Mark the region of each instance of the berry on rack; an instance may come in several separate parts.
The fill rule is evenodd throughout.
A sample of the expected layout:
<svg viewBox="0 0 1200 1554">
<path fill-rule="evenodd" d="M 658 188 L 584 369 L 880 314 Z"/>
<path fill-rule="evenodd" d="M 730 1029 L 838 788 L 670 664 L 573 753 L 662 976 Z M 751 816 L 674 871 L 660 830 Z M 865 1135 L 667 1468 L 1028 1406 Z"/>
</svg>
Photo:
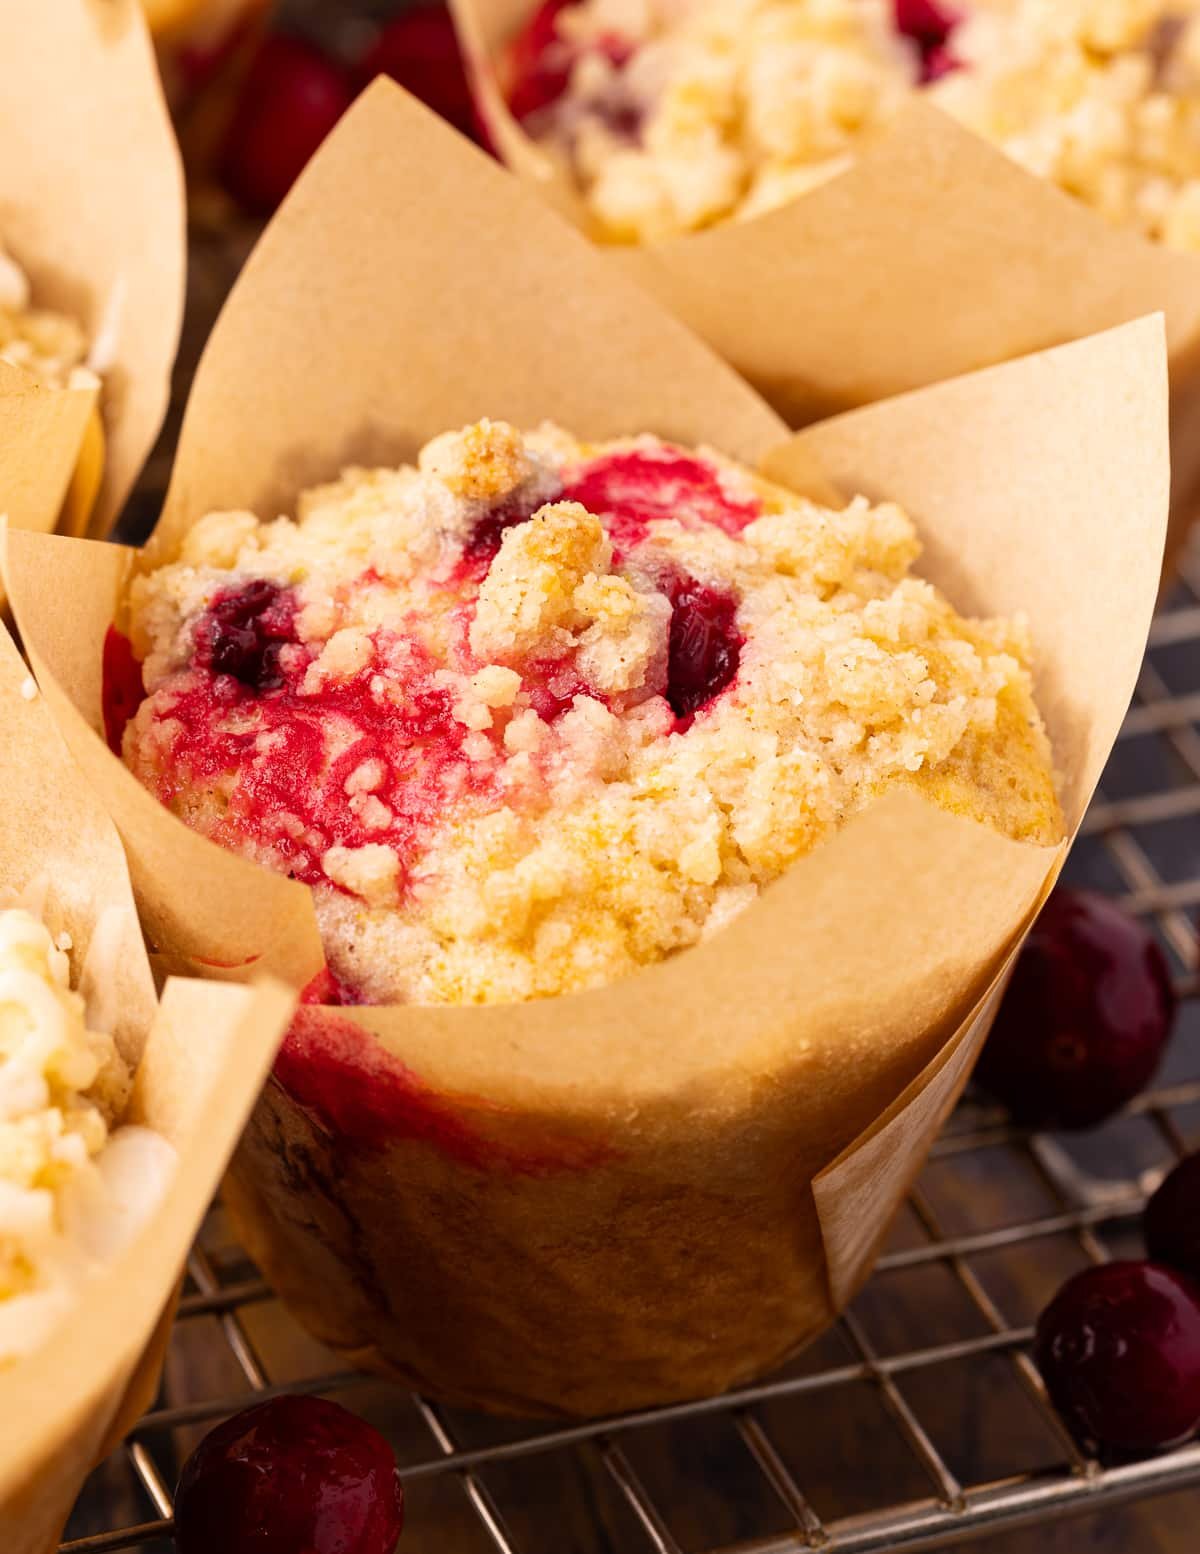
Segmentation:
<svg viewBox="0 0 1200 1554">
<path fill-rule="evenodd" d="M 975 1074 L 980 1084 L 1006 1104 L 1017 1121 L 1030 1127 L 1076 1129 L 1093 1126 L 1110 1117 L 1142 1090 L 1156 1070 L 1171 1032 L 1176 1005 L 1165 955 L 1149 930 L 1102 895 L 1060 888 L 1053 893 L 1026 942 Z"/>
<path fill-rule="evenodd" d="M 1146 1262 L 1115 1262 L 1086 1269 L 1068 1281 L 1041 1314 L 1036 1327 L 1035 1357 L 1051 1398 L 1074 1435 L 1086 1446 L 1128 1451 L 1146 1451 L 1182 1442 L 1200 1426 L 1200 1287 L 1169 1268 Z"/>
<path fill-rule="evenodd" d="M 175 1531 L 178 1554 L 380 1554 L 393 1554 L 403 1523 L 403 1495 L 390 1445 L 374 1428 L 337 1404 L 311 1396 L 280 1396 L 241 1413 L 210 1432 L 185 1464 L 175 1498 Z"/>
<path fill-rule="evenodd" d="M 1200 1281 L 1200 1150 L 1181 1161 L 1164 1180 L 1147 1205 L 1143 1222 L 1147 1251 L 1155 1260 L 1168 1264 Z"/>
</svg>

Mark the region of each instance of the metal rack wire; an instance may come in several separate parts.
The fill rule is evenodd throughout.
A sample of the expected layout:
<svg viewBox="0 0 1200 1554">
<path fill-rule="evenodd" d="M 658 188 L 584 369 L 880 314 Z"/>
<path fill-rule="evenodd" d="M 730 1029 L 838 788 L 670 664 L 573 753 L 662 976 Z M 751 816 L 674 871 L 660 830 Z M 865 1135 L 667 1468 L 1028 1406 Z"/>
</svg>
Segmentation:
<svg viewBox="0 0 1200 1554">
<path fill-rule="evenodd" d="M 1200 1483 L 1200 1442 L 1161 1456 L 1102 1465 L 1080 1453 L 1050 1408 L 1028 1351 L 1036 1311 L 1064 1276 L 1087 1262 L 1139 1251 L 1137 1220 L 1147 1195 L 1173 1160 L 1200 1143 L 1200 989 L 1194 916 L 1200 893 L 1200 551 L 1194 551 L 1155 626 L 1138 695 L 1068 871 L 1075 882 L 1107 890 L 1153 924 L 1172 960 L 1182 1011 L 1173 1051 L 1155 1089 L 1109 1127 L 1078 1139 L 1022 1135 L 997 1111 L 968 1100 L 940 1139 L 871 1283 L 833 1332 L 781 1374 L 731 1395 L 621 1418 L 565 1426 L 519 1424 L 463 1415 L 342 1369 L 290 1323 L 214 1211 L 195 1247 L 160 1404 L 88 1485 L 60 1554 L 139 1549 L 170 1554 L 171 1485 L 181 1459 L 207 1427 L 257 1396 L 298 1389 L 337 1396 L 381 1426 L 394 1442 L 410 1502 L 404 1554 L 432 1550 L 490 1554 L 789 1554 L 820 1547 L 843 1554 L 959 1547 L 985 1535 Z"/>
</svg>

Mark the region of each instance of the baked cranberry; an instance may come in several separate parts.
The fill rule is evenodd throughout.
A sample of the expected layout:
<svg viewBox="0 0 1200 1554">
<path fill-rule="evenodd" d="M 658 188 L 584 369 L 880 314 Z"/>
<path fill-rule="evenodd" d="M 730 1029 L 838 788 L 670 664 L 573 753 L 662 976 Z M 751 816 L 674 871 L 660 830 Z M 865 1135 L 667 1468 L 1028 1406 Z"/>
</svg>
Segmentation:
<svg viewBox="0 0 1200 1554">
<path fill-rule="evenodd" d="M 1200 1424 L 1200 1287 L 1173 1270 L 1154 1263 L 1128 1261 L 1088 1268 L 1068 1281 L 1042 1313 L 1036 1326 L 1035 1357 L 1053 1402 L 1076 1437 L 1087 1446 L 1139 1452 L 1170 1445 L 1186 1439 Z"/>
<path fill-rule="evenodd" d="M 1176 1006 L 1165 956 L 1148 929 L 1100 894 L 1060 888 L 1051 895 L 1023 950 L 976 1072 L 979 1083 L 1005 1103 L 1017 1121 L 1030 1127 L 1085 1128 L 1105 1120 L 1138 1094 L 1154 1074 L 1170 1034 Z"/>
<path fill-rule="evenodd" d="M 285 682 L 279 665 L 282 647 L 292 638 L 292 602 L 290 596 L 268 580 L 255 580 L 243 587 L 217 596 L 197 629 L 197 662 L 217 674 L 227 674 L 256 692 L 277 688 Z"/>
<path fill-rule="evenodd" d="M 1170 1265 L 1200 1282 L 1200 1151 L 1180 1162 L 1163 1181 L 1147 1205 L 1143 1225 L 1148 1254 L 1155 1260 Z"/>
<path fill-rule="evenodd" d="M 475 139 L 479 135 L 474 103 L 454 25 L 445 3 L 425 3 L 404 12 L 384 27 L 361 61 L 355 73 L 363 86 L 380 74 L 389 76 L 464 134 Z"/>
<path fill-rule="evenodd" d="M 743 639 L 735 626 L 736 603 L 732 596 L 707 587 L 687 576 L 678 580 L 671 589 L 672 612 L 669 631 L 668 675 L 666 697 L 677 718 L 686 721 L 729 685 L 737 673 Z"/>
<path fill-rule="evenodd" d="M 914 42 L 920 51 L 922 65 L 921 82 L 928 83 L 956 68 L 958 64 L 946 46 L 961 17 L 959 13 L 937 0 L 893 0 L 894 19 L 897 31 Z"/>
<path fill-rule="evenodd" d="M 464 544 L 463 555 L 472 570 L 487 570 L 499 549 L 506 530 L 529 519 L 537 507 L 519 493 L 508 497 L 489 509 L 478 519 Z"/>
<path fill-rule="evenodd" d="M 392 1554 L 403 1525 L 403 1494 L 389 1443 L 372 1427 L 337 1404 L 310 1396 L 282 1396 L 247 1410 L 212 1430 L 185 1464 L 175 1497 L 175 1535 L 179 1554 L 375 1554 Z"/>
<path fill-rule="evenodd" d="M 220 178 L 230 194 L 251 214 L 267 215 L 279 205 L 309 160 L 352 101 L 353 90 L 343 69 L 309 42 L 283 34 L 273 34 L 264 39 L 250 65 L 225 142 L 220 165 Z"/>
<path fill-rule="evenodd" d="M 958 13 L 938 0 L 893 0 L 895 25 L 898 32 L 919 44 L 923 50 L 939 47 L 945 44 L 961 19 Z"/>
</svg>

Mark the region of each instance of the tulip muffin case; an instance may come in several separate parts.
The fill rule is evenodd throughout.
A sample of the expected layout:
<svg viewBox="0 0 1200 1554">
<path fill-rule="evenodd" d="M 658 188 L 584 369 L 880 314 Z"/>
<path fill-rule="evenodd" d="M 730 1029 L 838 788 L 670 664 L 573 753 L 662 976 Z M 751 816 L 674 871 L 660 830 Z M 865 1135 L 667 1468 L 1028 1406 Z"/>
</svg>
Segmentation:
<svg viewBox="0 0 1200 1554">
<path fill-rule="evenodd" d="M 231 1175 L 230 1198 L 254 1256 L 312 1332 L 350 1357 L 446 1398 L 507 1411 L 582 1414 L 700 1395 L 759 1374 L 822 1329 L 865 1278 L 886 1225 L 964 1081 L 989 1022 L 1006 965 L 1062 861 L 1062 848 L 1025 845 L 901 795 L 877 804 L 801 863 L 713 941 L 604 989 L 516 1006 L 307 1009 L 294 1025 Z M 795 489 L 893 498 L 911 510 L 925 545 L 924 569 L 962 610 L 1028 613 L 1069 829 L 1077 827 L 1132 690 L 1158 577 L 1167 488 L 1162 323 L 1154 320 L 838 419 L 795 439 L 753 391 L 552 213 L 389 85 L 376 84 L 326 144 L 251 257 L 213 333 L 187 407 L 171 490 L 145 560 L 167 559 L 202 512 L 236 506 L 274 513 L 348 462 L 404 460 L 433 435 L 490 414 L 526 426 L 551 416 L 593 440 L 645 428 L 685 445 L 709 443 Z M 138 558 L 118 548 L 12 533 L 8 587 L 45 693 L 69 743 L 123 832 L 144 923 L 167 967 L 235 978 L 266 968 L 304 985 L 324 964 L 308 891 L 209 844 L 163 810 L 103 744 L 100 651 Z M 307 298 L 299 314 L 275 305 L 281 295 Z"/>
</svg>

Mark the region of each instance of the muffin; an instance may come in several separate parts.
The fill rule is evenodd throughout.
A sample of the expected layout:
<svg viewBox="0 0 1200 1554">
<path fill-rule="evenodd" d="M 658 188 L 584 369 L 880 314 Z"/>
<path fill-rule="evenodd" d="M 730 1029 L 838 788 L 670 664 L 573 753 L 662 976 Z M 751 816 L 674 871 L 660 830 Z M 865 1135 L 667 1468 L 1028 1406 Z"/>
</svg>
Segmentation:
<svg viewBox="0 0 1200 1554">
<path fill-rule="evenodd" d="M 161 1199 L 177 1158 L 173 1146 L 151 1128 L 118 1124 L 128 1103 L 133 1078 L 110 1034 L 95 1028 L 79 992 L 71 989 L 67 933 L 54 938 L 39 918 L 23 907 L 0 909 L 0 1217 L 0 1369 L 43 1344 L 84 1294 L 86 1279 L 112 1261 L 142 1228 Z"/>
<path fill-rule="evenodd" d="M 530 433 L 487 420 L 428 442 L 414 467 L 354 470 L 300 496 L 295 520 L 221 511 L 198 520 L 176 560 L 134 579 L 128 625 L 146 696 L 120 740 L 125 760 L 143 784 L 194 829 L 312 887 L 330 971 L 347 1002 L 494 1004 L 595 988 L 707 938 L 849 817 L 889 790 L 903 787 L 1018 840 L 1051 845 L 1063 835 L 1046 734 L 1033 700 L 1027 637 L 1019 621 L 964 621 L 934 587 L 910 574 L 920 550 L 913 523 L 896 505 L 859 499 L 834 512 L 769 483 L 710 450 L 685 450 L 648 435 L 588 446 L 552 425 Z"/>
<path fill-rule="evenodd" d="M 773 210 L 845 170 L 861 145 L 916 91 L 1003 150 L 1016 162 L 1075 196 L 1110 222 L 1185 252 L 1200 252 L 1200 8 L 1191 0 L 900 0 L 548 0 L 513 42 L 504 65 L 510 105 L 529 133 L 568 163 L 601 237 L 616 242 L 651 242 Z"/>
<path fill-rule="evenodd" d="M 235 982 L 272 969 L 317 999 L 296 1014 L 230 1169 L 226 1195 L 249 1253 L 296 1318 L 347 1360 L 466 1407 L 591 1416 L 711 1394 L 764 1374 L 829 1324 L 864 1280 L 887 1226 L 968 1074 L 1012 956 L 1067 848 L 1009 834 L 1060 835 L 1041 736 L 1004 727 L 1003 707 L 1026 708 L 1018 631 L 940 616 L 903 575 L 914 548 L 902 503 L 924 542 L 920 574 L 972 619 L 1027 614 L 1066 838 L 1075 833 L 1136 681 L 1157 582 L 1167 485 L 1163 327 L 1154 319 L 840 417 L 796 437 L 730 369 L 525 187 L 380 81 L 350 109 L 266 231 L 215 327 L 191 390 L 164 512 L 144 551 L 11 532 L 5 565 L 16 615 L 65 739 L 123 833 L 144 924 L 163 965 Z M 569 844 L 572 807 L 628 798 L 642 730 L 653 734 L 680 790 L 729 800 L 707 833 L 688 811 L 684 838 L 597 830 L 581 900 L 645 874 L 667 911 L 621 913 L 594 966 L 550 954 L 543 997 L 476 982 L 477 1002 L 416 1002 L 439 967 L 422 952 L 401 965 L 408 1002 L 368 1003 L 361 962 L 393 970 L 383 952 L 326 972 L 317 900 L 390 934 L 396 915 L 453 878 L 416 877 L 459 819 L 489 862 L 497 830 L 515 836 L 509 883 L 485 918 L 452 917 L 466 968 L 490 931 L 509 977 L 538 992 L 518 922 L 530 845 L 518 803 L 491 804 L 491 776 L 528 754 L 520 804 Z M 775 607 L 812 623 L 840 598 L 832 629 L 886 620 L 902 601 L 923 658 L 954 645 L 927 676 L 938 721 L 964 671 L 962 713 L 1012 779 L 988 824 L 985 780 L 961 781 L 970 731 L 941 765 L 947 809 L 898 758 L 889 785 L 862 805 L 844 763 L 828 769 L 841 809 L 794 828 L 813 772 L 799 742 L 772 710 L 751 753 L 768 779 L 746 807 L 718 747 L 750 675 L 801 646 L 800 626 L 766 642 Z M 354 747 L 373 696 L 360 626 L 412 639 L 388 673 L 427 692 L 384 755 L 412 746 L 411 781 L 385 788 L 361 748 L 337 787 L 310 782 L 284 848 L 301 877 L 268 866 L 251 792 L 291 781 L 283 760 L 220 784 L 231 739 L 246 753 L 272 717 L 311 694 L 311 771 L 326 773 L 329 732 Z M 105 743 L 131 739 L 154 783 L 171 768 L 171 719 L 139 712 L 148 677 L 162 712 L 169 679 L 197 716 L 192 768 L 166 806 Z M 659 477 L 628 494 L 570 483 L 578 468 L 634 454 Z M 399 814 L 413 835 L 367 858 L 391 896 L 373 903 L 374 871 L 328 869 Z M 573 879 L 564 867 L 529 914 L 567 920 Z M 189 553 L 205 515 L 239 509 L 297 519 L 276 528 L 244 513 Z M 779 502 L 811 549 L 769 548 Z M 780 799 L 779 858 L 749 822 Z M 535 668 L 541 634 L 573 668 L 562 681 Z M 608 653 L 600 602 L 625 619 L 628 651 Z M 370 514 L 382 484 L 391 522 L 341 516 L 346 495 Z M 235 851 L 184 821 L 183 808 L 226 831 Z M 855 312 L 834 287 L 824 305 L 851 331 Z M 509 751 L 504 736 L 518 723 L 544 748 Z M 879 673 L 917 663 L 898 640 Z M 587 440 L 536 430 L 549 416 Z M 486 412 L 507 422 L 462 436 Z"/>
</svg>

